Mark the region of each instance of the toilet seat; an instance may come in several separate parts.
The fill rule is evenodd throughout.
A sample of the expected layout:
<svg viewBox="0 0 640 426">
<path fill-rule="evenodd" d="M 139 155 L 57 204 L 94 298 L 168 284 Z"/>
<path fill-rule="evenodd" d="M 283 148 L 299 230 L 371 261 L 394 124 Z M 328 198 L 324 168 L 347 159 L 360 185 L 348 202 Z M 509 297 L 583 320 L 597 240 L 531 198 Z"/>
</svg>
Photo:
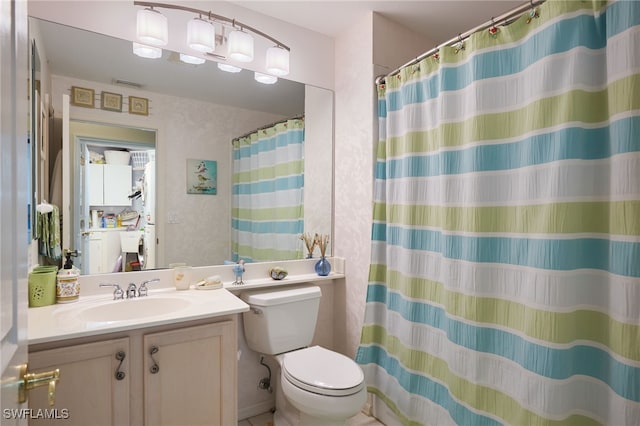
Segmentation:
<svg viewBox="0 0 640 426">
<path fill-rule="evenodd" d="M 282 371 L 285 378 L 294 386 L 313 393 L 329 396 L 346 396 L 354 394 L 362 390 L 364 386 L 364 376 L 360 367 L 351 359 L 343 355 L 318 346 L 314 346 L 285 354 L 282 363 Z"/>
</svg>

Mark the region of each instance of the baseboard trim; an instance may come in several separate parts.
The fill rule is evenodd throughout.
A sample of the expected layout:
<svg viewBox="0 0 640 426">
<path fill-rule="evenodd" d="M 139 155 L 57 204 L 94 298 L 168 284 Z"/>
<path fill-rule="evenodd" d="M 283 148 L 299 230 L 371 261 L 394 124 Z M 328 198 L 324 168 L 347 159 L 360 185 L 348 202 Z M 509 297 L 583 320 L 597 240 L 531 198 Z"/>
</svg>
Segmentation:
<svg viewBox="0 0 640 426">
<path fill-rule="evenodd" d="M 265 401 L 260 403 L 245 407 L 239 408 L 238 413 L 238 421 L 250 418 L 270 411 L 275 408 L 275 401 Z"/>
</svg>

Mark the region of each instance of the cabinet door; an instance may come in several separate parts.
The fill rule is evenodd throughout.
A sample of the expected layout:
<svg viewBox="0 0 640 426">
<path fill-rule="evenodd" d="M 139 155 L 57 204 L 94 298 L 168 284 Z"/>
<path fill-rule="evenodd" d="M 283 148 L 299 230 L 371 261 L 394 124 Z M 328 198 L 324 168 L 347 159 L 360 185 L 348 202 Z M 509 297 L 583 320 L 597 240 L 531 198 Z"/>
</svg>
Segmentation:
<svg viewBox="0 0 640 426">
<path fill-rule="evenodd" d="M 47 400 L 47 386 L 41 387 L 29 391 L 29 407 L 34 414 L 40 409 L 56 408 L 58 417 L 64 417 L 65 409 L 69 420 L 31 418 L 28 425 L 80 425 L 84 426 L 99 425 L 111 425 L 116 426 L 129 425 L 130 397 L 129 338 L 120 338 L 101 342 L 69 346 L 61 348 L 29 353 L 29 370 L 36 372 L 50 370 L 56 368 L 60 368 L 60 378 L 55 390 L 55 406 L 49 407 Z M 116 356 L 120 350 L 126 354 L 121 366 Z M 116 371 L 124 372 L 125 376 L 120 380 L 116 379 Z"/>
<path fill-rule="evenodd" d="M 174 425 L 237 425 L 237 416 L 236 325 L 232 320 L 217 323 L 145 335 L 143 348 L 145 352 L 144 365 L 145 424 L 149 426 Z M 154 346 L 158 350 L 151 356 L 151 351 Z M 157 364 L 157 373 L 152 367 Z"/>
<path fill-rule="evenodd" d="M 104 166 L 101 164 L 87 164 L 86 171 L 87 174 L 86 179 L 87 184 L 86 189 L 88 206 L 99 206 L 104 205 L 103 193 L 104 181 Z"/>
<path fill-rule="evenodd" d="M 132 182 L 132 168 L 128 165 L 124 165 L 104 164 L 104 205 L 111 206 L 130 206 L 133 202 L 127 197 L 131 194 Z"/>
</svg>

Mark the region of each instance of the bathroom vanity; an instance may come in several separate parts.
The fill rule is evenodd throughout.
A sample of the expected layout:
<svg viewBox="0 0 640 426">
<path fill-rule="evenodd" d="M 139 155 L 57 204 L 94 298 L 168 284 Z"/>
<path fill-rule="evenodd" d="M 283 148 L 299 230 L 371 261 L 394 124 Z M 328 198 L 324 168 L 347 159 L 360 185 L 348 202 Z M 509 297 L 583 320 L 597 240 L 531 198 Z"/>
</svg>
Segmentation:
<svg viewBox="0 0 640 426">
<path fill-rule="evenodd" d="M 55 388 L 55 405 L 49 406 L 46 386 L 29 391 L 29 406 L 32 410 L 56 408 L 57 419 L 31 419 L 30 424 L 62 424 L 59 419 L 68 416 L 69 425 L 172 425 L 181 424 L 224 425 L 237 423 L 237 313 L 248 309 L 245 304 L 224 289 L 202 292 L 167 289 L 137 300 L 104 301 L 104 297 L 89 297 L 75 305 L 56 305 L 30 310 L 30 328 L 33 332 L 29 348 L 29 369 L 33 371 L 60 369 L 60 379 Z M 183 298 L 196 298 L 200 302 L 189 306 L 183 304 L 174 312 L 163 315 L 151 311 L 148 320 L 129 320 L 127 311 L 118 307 L 137 304 L 133 309 L 144 313 L 146 301 L 161 301 L 162 309 L 171 309 L 170 305 Z M 113 308 L 114 321 L 103 321 L 99 316 Z M 55 318 L 47 324 L 39 323 L 47 318 Z M 205 312 L 195 305 L 207 308 Z"/>
</svg>

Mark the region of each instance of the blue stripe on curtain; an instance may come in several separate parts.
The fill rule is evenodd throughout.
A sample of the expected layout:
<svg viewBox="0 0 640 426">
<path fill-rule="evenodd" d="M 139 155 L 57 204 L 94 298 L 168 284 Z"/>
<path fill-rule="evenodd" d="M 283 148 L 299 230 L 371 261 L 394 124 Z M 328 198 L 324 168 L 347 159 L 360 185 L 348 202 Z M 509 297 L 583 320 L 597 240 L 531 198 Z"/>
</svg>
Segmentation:
<svg viewBox="0 0 640 426">
<path fill-rule="evenodd" d="M 256 143 L 246 146 L 241 147 L 233 152 L 233 158 L 237 159 L 246 157 L 250 157 L 259 153 L 263 153 L 272 151 L 280 147 L 284 147 L 290 145 L 300 145 L 304 139 L 304 129 L 292 129 L 287 131 L 287 133 L 281 133 L 262 139 Z"/>
<path fill-rule="evenodd" d="M 503 144 L 475 146 L 466 149 L 400 158 L 376 164 L 376 177 L 388 166 L 388 178 L 419 177 L 459 174 L 474 172 L 506 170 L 537 165 L 570 159 L 595 160 L 640 150 L 640 116 L 620 119 L 612 123 L 610 127 L 590 129 L 580 128 L 569 128 L 550 133 L 532 136 L 516 142 Z M 565 140 L 572 140 L 572 144 L 566 144 Z"/>
<path fill-rule="evenodd" d="M 482 263 L 499 263 L 553 270 L 597 269 L 625 276 L 640 277 L 640 262 L 632 262 L 640 257 L 640 242 L 628 242 L 597 238 L 553 239 L 538 239 L 495 237 L 471 237 L 455 235 L 446 235 L 439 231 L 404 228 L 373 223 L 372 241 L 385 241 L 389 244 L 413 250 L 440 252 L 447 258 Z"/>
<path fill-rule="evenodd" d="M 232 224 L 233 228 L 243 232 L 262 233 L 283 233 L 281 234 L 293 233 L 298 234 L 300 229 L 303 228 L 304 220 L 301 219 L 292 221 L 284 220 L 280 221 L 258 222 L 246 221 L 248 220 L 233 219 Z"/>
</svg>

